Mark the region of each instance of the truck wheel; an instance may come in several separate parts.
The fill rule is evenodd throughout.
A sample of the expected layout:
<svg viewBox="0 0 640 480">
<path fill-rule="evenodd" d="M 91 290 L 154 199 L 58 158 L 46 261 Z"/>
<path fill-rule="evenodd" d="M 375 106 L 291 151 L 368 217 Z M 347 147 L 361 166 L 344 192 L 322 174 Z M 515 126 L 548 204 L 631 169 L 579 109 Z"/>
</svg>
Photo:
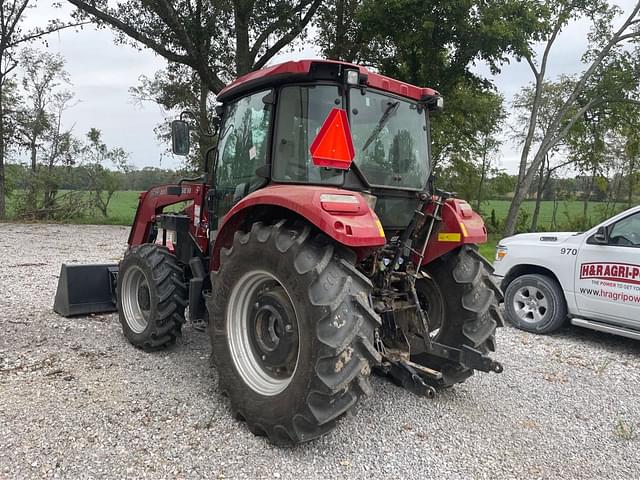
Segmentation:
<svg viewBox="0 0 640 480">
<path fill-rule="evenodd" d="M 465 245 L 460 248 L 433 261 L 422 269 L 431 277 L 416 281 L 416 288 L 419 300 L 429 315 L 429 326 L 434 341 L 456 348 L 468 344 L 484 353 L 495 351 L 495 330 L 504 323 L 498 306 L 503 297 L 499 288 L 491 278 L 493 269 L 489 262 L 479 254 L 475 245 Z M 440 370 L 443 374 L 443 379 L 435 386 L 446 387 L 462 382 L 472 375 L 474 371 L 461 364 L 421 353 L 416 353 L 415 361 Z"/>
<path fill-rule="evenodd" d="M 505 308 L 508 317 L 516 327 L 529 332 L 542 334 L 556 331 L 565 323 L 567 316 L 567 309 L 563 292 L 559 284 L 553 279 L 547 276 L 538 274 L 530 274 L 518 277 L 509 284 L 505 293 Z"/>
<path fill-rule="evenodd" d="M 184 313 L 187 302 L 187 290 L 183 278 L 183 271 L 174 255 L 163 246 L 152 244 L 143 244 L 130 249 L 120 263 L 117 284 L 117 306 L 124 335 L 134 346 L 147 350 L 155 350 L 175 342 L 176 337 L 180 334 L 181 327 L 185 320 Z"/>
<path fill-rule="evenodd" d="M 274 225 L 254 224 L 249 232 L 236 232 L 232 247 L 221 252 L 221 267 L 212 274 L 212 294 L 208 302 L 211 321 L 210 331 L 214 361 L 217 367 L 220 391 L 228 395 L 235 418 L 245 420 L 253 434 L 265 435 L 275 444 L 289 444 L 307 441 L 329 432 L 371 387 L 368 378 L 372 365 L 380 362 L 380 356 L 373 346 L 374 330 L 381 322 L 369 305 L 368 296 L 372 284 L 353 266 L 351 252 L 343 250 L 322 234 L 314 234 L 309 226 L 292 225 L 282 221 Z"/>
</svg>

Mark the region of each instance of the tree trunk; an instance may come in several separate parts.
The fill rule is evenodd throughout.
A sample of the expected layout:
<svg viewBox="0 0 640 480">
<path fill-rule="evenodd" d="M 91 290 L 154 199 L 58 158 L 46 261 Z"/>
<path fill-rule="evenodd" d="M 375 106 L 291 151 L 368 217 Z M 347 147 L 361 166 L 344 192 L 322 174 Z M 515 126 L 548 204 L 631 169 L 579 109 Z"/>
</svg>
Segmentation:
<svg viewBox="0 0 640 480">
<path fill-rule="evenodd" d="M 541 163 L 539 175 L 539 180 L 536 195 L 535 206 L 532 219 L 530 231 L 535 233 L 537 230 L 537 224 L 539 216 L 542 194 L 548 180 L 548 176 L 545 175 L 545 167 L 548 160 L 548 156 L 545 162 Z"/>
<path fill-rule="evenodd" d="M 236 56 L 236 76 L 238 77 L 251 71 L 253 63 L 250 56 L 249 13 L 251 9 L 247 9 L 244 1 L 240 0 L 235 2 L 234 14 L 236 45 L 235 58 Z"/>
<path fill-rule="evenodd" d="M 588 184 L 588 188 L 584 195 L 583 206 L 583 221 L 586 223 L 589 202 L 595 181 L 595 177 L 597 170 L 597 166 L 594 162 L 593 168 L 591 173 L 591 177 Z"/>
<path fill-rule="evenodd" d="M 523 202 L 531 187 L 540 162 L 542 162 L 541 153 L 546 156 L 546 152 L 543 153 L 539 151 L 532 163 L 529 169 L 516 186 L 514 197 L 513 197 L 505 223 L 504 236 L 510 236 L 514 234 L 519 210 Z"/>
<path fill-rule="evenodd" d="M 486 176 L 487 156 L 487 149 L 486 140 L 485 138 L 482 159 L 482 163 L 481 172 L 478 190 L 477 196 L 476 211 L 480 212 L 481 203 L 482 199 L 482 193 Z"/>
<path fill-rule="evenodd" d="M 551 230 L 556 230 L 557 228 L 557 212 L 559 204 L 558 201 L 558 191 L 554 189 L 553 205 L 553 209 L 551 221 Z"/>
<path fill-rule="evenodd" d="M 632 208 L 635 177 L 635 158 L 630 158 L 630 166 L 628 176 L 628 184 L 629 182 L 628 191 L 628 198 L 627 200 L 628 208 Z"/>
<path fill-rule="evenodd" d="M 3 85 L 4 79 L 2 74 L 0 72 L 0 220 L 6 218 L 5 195 L 5 142 L 4 144 L 5 136 L 4 127 L 5 123 L 4 112 L 4 105 L 2 101 L 3 91 Z"/>
<path fill-rule="evenodd" d="M 211 144 L 210 137 L 202 134 L 203 133 L 207 134 L 210 130 L 207 108 L 207 103 L 209 91 L 202 81 L 200 83 L 198 120 L 200 127 L 200 133 L 198 137 L 199 154 L 200 162 L 203 163 L 199 165 L 200 169 L 205 171 L 206 174 L 209 166 L 211 165 L 206 165 L 207 159 L 207 150 Z"/>
<path fill-rule="evenodd" d="M 35 173 L 37 168 L 37 155 L 36 140 L 35 133 L 34 131 L 34 136 L 30 146 L 30 151 L 31 169 L 33 173 Z"/>
</svg>

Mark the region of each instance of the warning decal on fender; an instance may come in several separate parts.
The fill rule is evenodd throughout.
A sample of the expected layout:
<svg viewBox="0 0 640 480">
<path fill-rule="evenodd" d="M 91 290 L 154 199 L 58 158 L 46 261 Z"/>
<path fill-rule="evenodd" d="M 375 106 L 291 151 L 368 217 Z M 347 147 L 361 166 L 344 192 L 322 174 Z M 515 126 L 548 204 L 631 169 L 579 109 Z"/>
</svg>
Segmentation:
<svg viewBox="0 0 640 480">
<path fill-rule="evenodd" d="M 440 242 L 460 242 L 461 240 L 461 234 L 459 233 L 439 233 L 437 239 Z"/>
</svg>

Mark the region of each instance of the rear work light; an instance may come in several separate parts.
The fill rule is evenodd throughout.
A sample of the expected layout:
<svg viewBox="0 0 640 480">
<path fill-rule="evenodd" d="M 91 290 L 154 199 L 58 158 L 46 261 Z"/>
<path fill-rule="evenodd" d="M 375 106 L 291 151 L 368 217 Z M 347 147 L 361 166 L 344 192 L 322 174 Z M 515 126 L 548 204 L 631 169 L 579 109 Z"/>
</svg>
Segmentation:
<svg viewBox="0 0 640 480">
<path fill-rule="evenodd" d="M 359 72 L 358 70 L 348 69 L 350 70 L 345 70 L 346 79 L 346 83 L 349 85 L 358 85 L 359 83 Z"/>
<path fill-rule="evenodd" d="M 360 202 L 356 197 L 351 195 L 331 194 L 321 194 L 320 197 L 321 206 L 325 211 L 337 213 L 356 213 L 360 211 Z"/>
</svg>

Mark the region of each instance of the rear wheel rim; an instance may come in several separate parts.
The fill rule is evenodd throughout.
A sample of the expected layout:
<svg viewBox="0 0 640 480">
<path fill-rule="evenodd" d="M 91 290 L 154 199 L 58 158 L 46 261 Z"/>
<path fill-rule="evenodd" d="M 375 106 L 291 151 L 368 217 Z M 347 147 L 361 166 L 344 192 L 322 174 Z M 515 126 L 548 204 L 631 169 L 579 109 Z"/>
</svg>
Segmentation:
<svg viewBox="0 0 640 480">
<path fill-rule="evenodd" d="M 125 320 L 130 329 L 137 334 L 144 332 L 148 326 L 151 306 L 149 283 L 143 270 L 135 265 L 131 265 L 122 276 L 121 301 Z"/>
<path fill-rule="evenodd" d="M 244 382 L 254 391 L 265 396 L 274 396 L 285 390 L 289 385 L 296 372 L 299 356 L 299 329 L 297 317 L 290 295 L 279 280 L 270 273 L 261 270 L 249 272 L 239 279 L 231 293 L 227 310 L 226 320 L 227 340 L 233 363 Z"/>
<path fill-rule="evenodd" d="M 548 317 L 549 311 L 549 303 L 548 298 L 542 290 L 534 286 L 522 286 L 515 292 L 512 303 L 513 309 L 520 320 L 526 323 L 537 324 L 544 321 Z"/>
<path fill-rule="evenodd" d="M 431 339 L 435 339 L 439 334 L 441 330 L 444 316 L 444 302 L 441 291 L 433 279 L 429 277 L 424 277 L 420 282 L 424 282 L 421 289 L 417 289 L 418 299 L 421 307 L 427 316 L 428 320 L 429 335 Z"/>
</svg>

